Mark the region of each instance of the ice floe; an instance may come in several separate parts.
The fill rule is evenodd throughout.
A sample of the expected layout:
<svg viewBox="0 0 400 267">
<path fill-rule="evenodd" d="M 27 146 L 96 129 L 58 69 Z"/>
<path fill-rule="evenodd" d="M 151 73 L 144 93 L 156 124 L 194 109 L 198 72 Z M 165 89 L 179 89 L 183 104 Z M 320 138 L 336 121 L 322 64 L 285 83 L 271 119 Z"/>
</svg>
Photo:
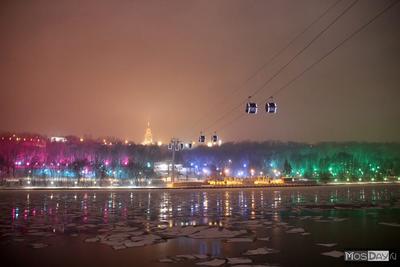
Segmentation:
<svg viewBox="0 0 400 267">
<path fill-rule="evenodd" d="M 340 222 L 348 220 L 347 218 L 333 218 L 333 222 Z"/>
<path fill-rule="evenodd" d="M 293 228 L 287 231 L 285 232 L 287 233 L 291 233 L 289 234 L 296 233 L 302 233 L 306 231 L 302 228 Z"/>
<path fill-rule="evenodd" d="M 337 243 L 316 243 L 316 245 L 327 247 L 333 247 L 337 245 Z"/>
<path fill-rule="evenodd" d="M 249 258 L 238 257 L 236 258 L 227 258 L 228 264 L 232 264 L 230 265 L 237 264 L 243 264 L 252 263 L 252 260 Z"/>
<path fill-rule="evenodd" d="M 36 249 L 38 249 L 43 248 L 48 246 L 48 244 L 42 243 L 32 243 L 31 246 Z"/>
<path fill-rule="evenodd" d="M 255 249 L 246 251 L 243 255 L 263 255 L 275 253 L 278 253 L 279 251 L 274 249 L 265 247 Z"/>
<path fill-rule="evenodd" d="M 193 254 L 194 257 L 198 259 L 206 259 L 210 256 L 203 254 Z"/>
<path fill-rule="evenodd" d="M 231 238 L 226 240 L 226 242 L 230 243 L 243 242 L 251 242 L 255 241 L 251 238 L 243 237 L 242 238 L 238 237 L 236 238 Z"/>
<path fill-rule="evenodd" d="M 174 227 L 162 229 L 159 233 L 167 237 L 168 237 L 189 236 L 193 234 L 204 230 L 210 227 L 206 226 L 188 226 L 184 227 L 180 226 L 176 226 Z"/>
<path fill-rule="evenodd" d="M 331 251 L 322 253 L 321 254 L 325 256 L 328 256 L 336 258 L 342 257 L 344 254 L 343 252 L 335 250 Z"/>
<path fill-rule="evenodd" d="M 164 263 L 174 263 L 174 261 L 173 260 L 168 258 L 163 258 L 165 259 L 159 259 L 159 262 Z"/>
<path fill-rule="evenodd" d="M 224 264 L 225 264 L 226 260 L 224 259 L 213 259 L 209 261 L 200 262 L 196 263 L 196 265 L 213 266 L 220 266 Z"/>
<path fill-rule="evenodd" d="M 190 238 L 199 239 L 218 239 L 231 238 L 247 233 L 247 231 L 245 230 L 229 230 L 225 228 L 222 228 L 222 229 L 214 227 L 215 228 L 208 228 L 190 235 L 189 236 Z"/>
<path fill-rule="evenodd" d="M 183 254 L 181 255 L 176 255 L 177 258 L 181 258 L 189 260 L 193 260 L 197 258 L 193 255 L 189 254 Z"/>
<path fill-rule="evenodd" d="M 85 242 L 90 242 L 88 243 L 96 242 L 100 240 L 98 237 L 92 237 L 94 238 L 89 238 L 85 239 Z"/>
<path fill-rule="evenodd" d="M 400 227 L 400 224 L 398 223 L 393 223 L 385 222 L 381 222 L 378 224 L 382 225 L 396 227 Z"/>
<path fill-rule="evenodd" d="M 117 244 L 112 246 L 114 250 L 119 250 L 124 249 L 127 247 L 122 244 Z"/>
</svg>

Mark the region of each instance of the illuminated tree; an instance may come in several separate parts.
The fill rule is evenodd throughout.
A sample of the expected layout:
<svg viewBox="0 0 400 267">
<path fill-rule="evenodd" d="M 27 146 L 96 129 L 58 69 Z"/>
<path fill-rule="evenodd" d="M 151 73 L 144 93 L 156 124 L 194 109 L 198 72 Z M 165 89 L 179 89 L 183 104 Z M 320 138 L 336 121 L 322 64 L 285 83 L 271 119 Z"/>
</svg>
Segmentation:
<svg viewBox="0 0 400 267">
<path fill-rule="evenodd" d="M 290 174 L 291 176 L 292 169 L 291 165 L 286 158 L 284 164 L 283 169 L 285 174 L 289 176 Z"/>
<path fill-rule="evenodd" d="M 87 166 L 89 164 L 88 160 L 84 159 L 77 159 L 79 160 L 75 160 L 71 165 L 71 167 L 74 173 L 75 173 L 75 177 L 77 177 L 79 183 L 81 182 L 82 174 L 83 171 L 85 166 Z"/>
</svg>

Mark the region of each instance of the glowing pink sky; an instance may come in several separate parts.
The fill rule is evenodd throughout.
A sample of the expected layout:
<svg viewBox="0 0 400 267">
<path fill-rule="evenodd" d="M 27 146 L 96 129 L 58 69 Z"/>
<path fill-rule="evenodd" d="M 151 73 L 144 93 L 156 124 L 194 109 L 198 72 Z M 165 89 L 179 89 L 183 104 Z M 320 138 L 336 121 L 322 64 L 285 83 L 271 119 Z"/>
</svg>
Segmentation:
<svg viewBox="0 0 400 267">
<path fill-rule="evenodd" d="M 87 134 L 94 136 L 115 136 L 142 142 L 147 121 L 151 121 L 155 139 L 166 141 L 173 135 L 185 139 L 197 139 L 198 132 L 210 124 L 217 116 L 241 102 L 308 41 L 350 1 L 345 0 L 322 21 L 260 75 L 255 78 L 239 94 L 230 95 L 242 82 L 336 0 L 278 1 L 245 0 L 241 1 L 149 1 L 57 0 L 0 1 L 0 74 L 0 131 L 31 131 L 50 135 Z M 281 94 L 277 100 L 280 112 L 272 116 L 263 113 L 251 118 L 246 117 L 224 129 L 218 128 L 231 118 L 244 111 L 244 107 L 216 125 L 223 140 L 262 140 L 271 139 L 301 141 L 400 141 L 400 113 L 399 109 L 400 89 L 400 4 L 392 9 Z M 387 2 L 369 0 L 360 2 L 317 42 L 254 99 L 260 103 L 273 91 L 305 68 L 317 58 L 382 9 Z M 214 105 L 225 99 L 227 104 L 220 106 Z M 208 112 L 215 112 L 215 117 L 210 116 Z"/>
</svg>

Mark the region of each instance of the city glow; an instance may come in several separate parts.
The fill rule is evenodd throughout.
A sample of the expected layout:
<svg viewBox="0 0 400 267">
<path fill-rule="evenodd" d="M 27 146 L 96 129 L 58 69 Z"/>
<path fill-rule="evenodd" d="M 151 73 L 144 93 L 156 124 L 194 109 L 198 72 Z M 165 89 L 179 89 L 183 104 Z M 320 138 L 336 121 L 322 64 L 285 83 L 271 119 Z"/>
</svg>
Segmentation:
<svg viewBox="0 0 400 267">
<path fill-rule="evenodd" d="M 224 170 L 224 174 L 227 176 L 231 175 L 230 174 L 230 169 L 229 168 L 225 168 Z"/>
</svg>

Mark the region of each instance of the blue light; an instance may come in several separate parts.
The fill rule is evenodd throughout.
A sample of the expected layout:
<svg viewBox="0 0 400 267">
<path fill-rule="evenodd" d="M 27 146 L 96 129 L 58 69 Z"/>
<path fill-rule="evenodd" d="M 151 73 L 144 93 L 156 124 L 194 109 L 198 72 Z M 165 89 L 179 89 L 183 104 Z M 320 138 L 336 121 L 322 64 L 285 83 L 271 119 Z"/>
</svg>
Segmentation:
<svg viewBox="0 0 400 267">
<path fill-rule="evenodd" d="M 270 167 L 272 167 L 272 169 L 275 165 L 273 161 L 271 159 L 270 165 L 269 163 Z"/>
</svg>

